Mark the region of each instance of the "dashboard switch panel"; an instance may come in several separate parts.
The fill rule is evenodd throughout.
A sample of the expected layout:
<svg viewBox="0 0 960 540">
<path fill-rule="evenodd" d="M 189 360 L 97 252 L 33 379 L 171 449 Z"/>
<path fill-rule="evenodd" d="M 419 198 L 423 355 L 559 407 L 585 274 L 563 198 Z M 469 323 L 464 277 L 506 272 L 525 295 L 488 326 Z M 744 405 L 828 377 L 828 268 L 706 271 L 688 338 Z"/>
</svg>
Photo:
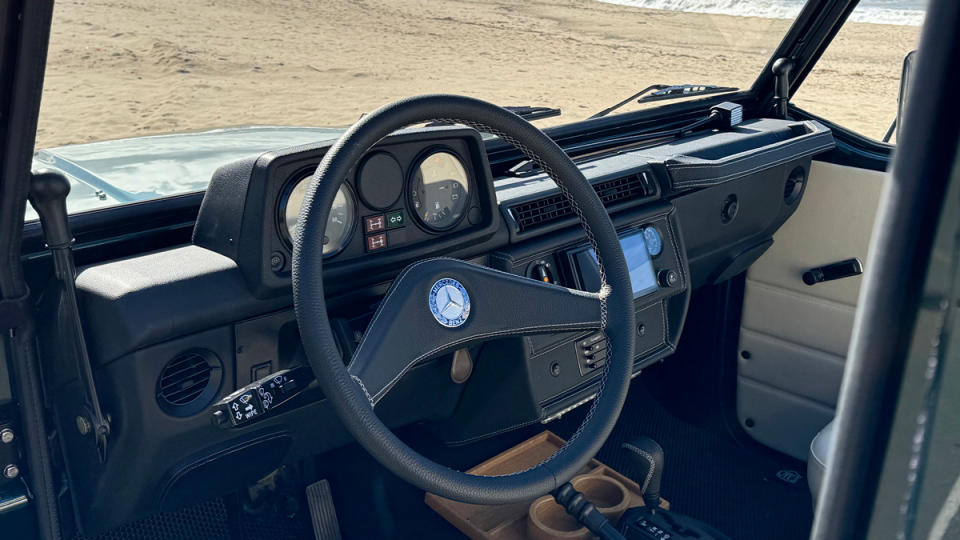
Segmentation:
<svg viewBox="0 0 960 540">
<path fill-rule="evenodd" d="M 607 341 L 604 332 L 597 332 L 577 342 L 576 352 L 581 375 L 585 375 L 604 365 L 606 360 L 607 350 Z"/>
</svg>

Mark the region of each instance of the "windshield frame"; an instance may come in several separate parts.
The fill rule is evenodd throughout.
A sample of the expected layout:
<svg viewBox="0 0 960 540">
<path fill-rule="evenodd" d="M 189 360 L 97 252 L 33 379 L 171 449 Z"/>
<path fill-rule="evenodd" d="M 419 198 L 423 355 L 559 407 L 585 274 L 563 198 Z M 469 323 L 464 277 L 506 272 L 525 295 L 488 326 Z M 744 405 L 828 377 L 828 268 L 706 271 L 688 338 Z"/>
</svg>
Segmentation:
<svg viewBox="0 0 960 540">
<path fill-rule="evenodd" d="M 562 147 L 566 147 L 607 137 L 625 136 L 652 129 L 665 121 L 700 117 L 710 106 L 726 101 L 733 101 L 744 106 L 744 118 L 760 116 L 769 112 L 773 94 L 773 78 L 769 67 L 778 58 L 787 55 L 797 63 L 799 76 L 790 84 L 790 96 L 794 93 L 805 75 L 839 29 L 859 0 L 808 0 L 790 26 L 764 67 L 757 75 L 750 88 L 698 97 L 682 98 L 674 102 L 667 102 L 642 109 L 622 112 L 616 111 L 603 117 L 582 119 L 546 127 L 542 130 Z M 499 166 L 524 157 L 504 140 L 492 139 L 485 142 L 492 166 L 496 170 Z M 177 197 L 203 195 L 205 189 L 192 192 L 168 195 L 145 201 L 128 202 L 101 208 L 90 209 L 69 214 L 72 222 L 76 216 L 106 212 L 114 212 L 119 208 L 132 206 L 146 211 L 154 206 L 145 203 Z M 25 228 L 32 224 L 39 226 L 37 219 L 25 223 Z"/>
</svg>

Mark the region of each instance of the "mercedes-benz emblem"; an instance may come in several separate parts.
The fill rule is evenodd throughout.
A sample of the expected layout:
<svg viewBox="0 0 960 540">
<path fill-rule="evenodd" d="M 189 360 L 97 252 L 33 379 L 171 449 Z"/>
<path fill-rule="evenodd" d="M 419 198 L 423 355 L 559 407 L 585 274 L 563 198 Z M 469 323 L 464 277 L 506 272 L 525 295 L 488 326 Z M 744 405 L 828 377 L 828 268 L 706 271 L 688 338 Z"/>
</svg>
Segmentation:
<svg viewBox="0 0 960 540">
<path fill-rule="evenodd" d="M 470 300 L 469 295 L 461 283 L 451 278 L 441 278 L 431 288 L 428 301 L 429 307 L 435 319 L 443 326 L 452 328 L 459 327 L 468 319 L 470 312 Z"/>
</svg>

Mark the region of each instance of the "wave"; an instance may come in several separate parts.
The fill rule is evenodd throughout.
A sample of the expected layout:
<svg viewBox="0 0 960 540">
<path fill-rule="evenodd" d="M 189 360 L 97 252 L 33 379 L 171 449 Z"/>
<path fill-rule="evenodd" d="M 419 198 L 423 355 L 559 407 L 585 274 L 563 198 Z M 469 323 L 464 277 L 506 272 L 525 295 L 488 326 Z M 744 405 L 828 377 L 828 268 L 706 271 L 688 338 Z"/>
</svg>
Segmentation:
<svg viewBox="0 0 960 540">
<path fill-rule="evenodd" d="M 598 0 L 606 3 L 653 9 L 715 14 L 791 19 L 797 16 L 804 4 L 803 0 Z M 863 0 L 851 15 L 849 20 L 856 22 L 918 26 L 922 24 L 925 13 L 926 0 Z"/>
</svg>

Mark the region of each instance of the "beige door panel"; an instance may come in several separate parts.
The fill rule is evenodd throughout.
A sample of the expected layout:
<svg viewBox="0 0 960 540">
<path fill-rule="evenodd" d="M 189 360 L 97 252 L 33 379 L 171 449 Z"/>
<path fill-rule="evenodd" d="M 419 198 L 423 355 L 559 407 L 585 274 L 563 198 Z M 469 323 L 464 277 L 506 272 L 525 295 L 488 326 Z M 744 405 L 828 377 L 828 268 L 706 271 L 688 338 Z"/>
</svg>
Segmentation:
<svg viewBox="0 0 960 540">
<path fill-rule="evenodd" d="M 804 295 L 856 306 L 862 277 L 854 277 L 808 286 L 801 279 L 803 272 L 809 269 L 855 257 L 866 263 L 867 252 L 882 188 L 884 173 L 814 161 L 799 208 L 775 235 L 773 245 L 750 269 L 748 276 L 753 280 L 780 287 Z"/>
<path fill-rule="evenodd" d="M 775 235 L 773 245 L 750 269 L 747 276 L 741 325 L 738 371 L 738 417 L 745 430 L 758 441 L 800 459 L 806 459 L 808 444 L 815 434 L 833 415 L 851 333 L 862 275 L 809 286 L 803 283 L 802 275 L 806 270 L 855 257 L 867 262 L 870 239 L 885 177 L 884 173 L 814 161 L 799 208 Z"/>
</svg>

